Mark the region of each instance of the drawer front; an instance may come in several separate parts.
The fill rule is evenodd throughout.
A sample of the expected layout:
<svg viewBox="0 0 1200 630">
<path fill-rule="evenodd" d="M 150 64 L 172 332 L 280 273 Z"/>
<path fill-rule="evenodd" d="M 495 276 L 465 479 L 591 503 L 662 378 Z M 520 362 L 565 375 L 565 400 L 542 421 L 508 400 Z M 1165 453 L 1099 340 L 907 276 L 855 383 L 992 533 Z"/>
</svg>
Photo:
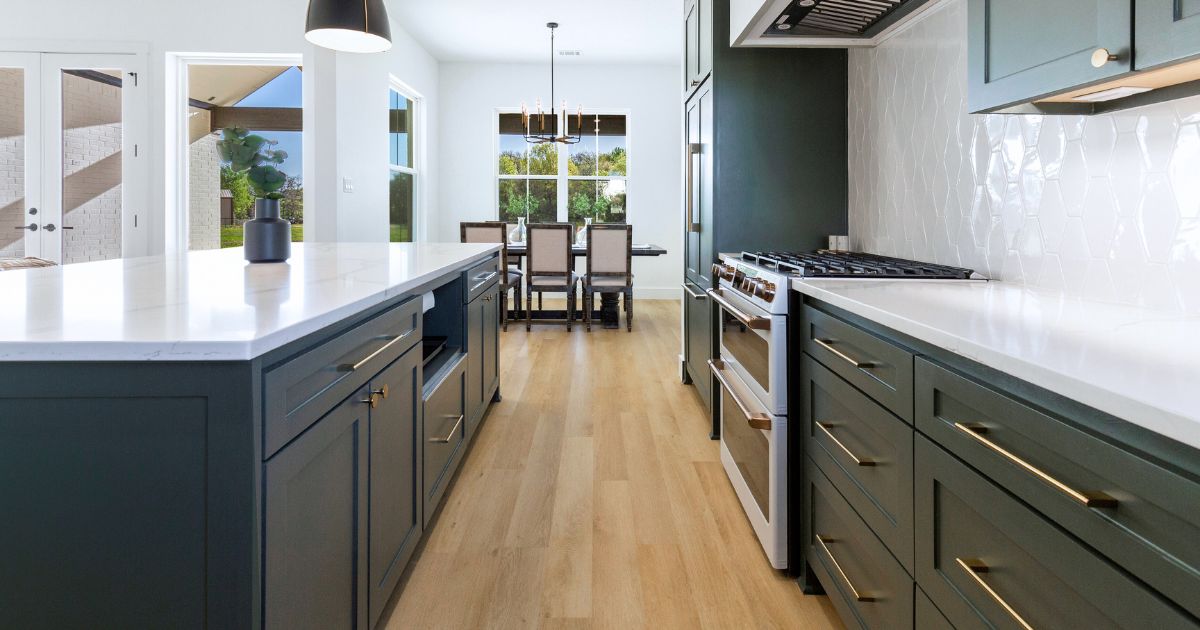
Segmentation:
<svg viewBox="0 0 1200 630">
<path fill-rule="evenodd" d="M 1200 489 L 1200 484 L 1099 439 L 1021 402 L 922 359 L 918 359 L 916 404 L 918 429 L 1004 488 L 1200 618 Z"/>
<path fill-rule="evenodd" d="M 918 586 L 916 590 L 915 605 L 915 627 L 921 630 L 954 630 L 954 627 L 936 607 L 925 593 Z"/>
<path fill-rule="evenodd" d="M 910 573 L 913 569 L 912 523 L 913 479 L 913 429 L 811 358 L 805 357 L 803 364 L 805 415 L 809 454 L 834 485 Z"/>
<path fill-rule="evenodd" d="M 805 352 L 911 424 L 913 416 L 913 357 L 912 353 L 854 325 L 809 306 L 805 306 L 805 324 L 802 332 Z"/>
<path fill-rule="evenodd" d="M 1098 555 L 930 441 L 919 435 L 916 439 L 916 554 L 918 583 L 956 628 L 1194 628 L 1196 621 Z"/>
<path fill-rule="evenodd" d="M 848 627 L 892 629 L 913 628 L 913 581 L 818 468 L 808 459 L 807 469 L 808 497 L 810 504 L 810 539 L 808 543 L 809 562 Z"/>
<path fill-rule="evenodd" d="M 464 272 L 464 284 L 466 292 L 465 300 L 468 302 L 483 294 L 488 288 L 499 281 L 499 257 L 494 257 L 480 263 Z"/>
<path fill-rule="evenodd" d="M 315 347 L 267 371 L 264 376 L 264 460 L 270 456 L 365 383 L 371 377 L 421 340 L 421 299 L 410 299 Z"/>
<path fill-rule="evenodd" d="M 461 360 L 424 400 L 423 435 L 424 523 L 428 523 L 444 493 L 448 482 L 460 457 L 465 435 L 465 385 L 467 361 Z"/>
</svg>

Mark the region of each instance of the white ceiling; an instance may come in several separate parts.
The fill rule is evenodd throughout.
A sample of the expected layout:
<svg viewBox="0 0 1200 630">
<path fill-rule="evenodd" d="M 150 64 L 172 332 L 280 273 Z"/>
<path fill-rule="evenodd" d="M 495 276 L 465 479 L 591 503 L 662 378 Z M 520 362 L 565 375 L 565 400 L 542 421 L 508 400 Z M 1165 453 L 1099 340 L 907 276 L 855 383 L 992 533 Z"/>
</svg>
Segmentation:
<svg viewBox="0 0 1200 630">
<path fill-rule="evenodd" d="M 552 20 L 561 23 L 556 35 L 556 49 L 561 50 L 580 50 L 580 57 L 556 56 L 556 63 L 679 63 L 682 27 L 682 0 L 598 0 L 590 2 L 575 0 L 519 0 L 504 2 L 489 0 L 386 0 L 391 19 L 415 38 L 439 61 L 549 62 L 549 31 L 544 25 Z"/>
</svg>

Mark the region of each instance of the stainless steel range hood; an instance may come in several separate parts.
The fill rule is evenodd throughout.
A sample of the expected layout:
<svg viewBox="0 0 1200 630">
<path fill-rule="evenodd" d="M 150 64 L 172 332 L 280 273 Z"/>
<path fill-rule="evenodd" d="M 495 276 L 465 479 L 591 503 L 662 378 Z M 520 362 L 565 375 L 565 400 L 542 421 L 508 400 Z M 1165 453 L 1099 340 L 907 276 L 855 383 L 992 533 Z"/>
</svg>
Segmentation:
<svg viewBox="0 0 1200 630">
<path fill-rule="evenodd" d="M 820 46 L 872 46 L 911 18 L 944 0 L 730 0 L 731 46 L 807 47 Z"/>
</svg>

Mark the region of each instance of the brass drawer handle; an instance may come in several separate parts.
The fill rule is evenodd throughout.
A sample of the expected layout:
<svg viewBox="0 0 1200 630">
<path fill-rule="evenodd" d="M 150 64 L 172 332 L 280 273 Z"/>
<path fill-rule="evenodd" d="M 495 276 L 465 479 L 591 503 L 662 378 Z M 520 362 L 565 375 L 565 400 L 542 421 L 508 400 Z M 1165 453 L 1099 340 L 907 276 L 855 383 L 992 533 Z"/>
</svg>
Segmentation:
<svg viewBox="0 0 1200 630">
<path fill-rule="evenodd" d="M 403 334 L 392 336 L 388 342 L 364 358 L 353 364 L 342 364 L 336 367 L 338 372 L 352 372 L 356 371 L 397 343 L 404 339 L 413 333 L 416 329 L 411 329 Z M 388 339 L 388 337 L 381 337 L 381 339 Z"/>
<path fill-rule="evenodd" d="M 432 438 L 428 439 L 428 442 L 433 443 L 449 443 L 461 425 L 464 419 L 464 415 L 461 414 L 457 416 L 457 420 L 455 424 L 448 434 L 443 438 Z M 445 416 L 442 418 L 452 418 L 455 416 L 449 415 Z"/>
<path fill-rule="evenodd" d="M 1117 61 L 1120 57 L 1116 54 L 1112 54 L 1107 48 L 1097 48 L 1092 54 L 1090 58 L 1091 64 L 1094 68 L 1101 68 L 1109 62 L 1112 61 Z"/>
<path fill-rule="evenodd" d="M 815 424 L 828 438 L 859 466 L 868 467 L 875 466 L 876 462 L 872 459 L 868 458 L 861 458 L 856 455 L 849 449 L 836 437 L 831 433 L 830 428 L 836 426 L 830 423 L 822 422 L 817 421 Z"/>
<path fill-rule="evenodd" d="M 876 601 L 876 597 L 864 594 L 859 591 L 848 577 L 827 545 L 837 541 L 833 538 L 825 536 L 817 535 L 816 539 L 821 548 L 829 557 L 838 573 L 850 590 L 853 597 L 856 601 L 863 602 L 872 602 Z"/>
<path fill-rule="evenodd" d="M 707 294 L 703 292 L 698 293 L 691 290 L 691 289 L 687 284 L 683 284 L 682 286 L 686 294 L 691 298 L 697 300 L 701 300 L 706 298 Z"/>
<path fill-rule="evenodd" d="M 750 411 L 749 409 L 734 392 L 729 382 L 723 373 L 724 367 L 724 362 L 718 359 L 707 361 L 710 369 L 721 385 L 730 395 L 746 419 L 748 425 L 753 428 L 768 431 L 772 430 L 772 422 L 770 417 L 764 414 Z"/>
<path fill-rule="evenodd" d="M 834 340 L 828 339 L 813 338 L 814 342 L 823 348 L 857 368 L 868 368 L 872 366 L 872 363 L 859 361 L 849 356 L 833 347 Z"/>
<path fill-rule="evenodd" d="M 980 574 L 989 572 L 989 567 L 979 559 L 969 558 L 965 559 L 956 557 L 955 561 L 971 578 L 983 590 L 999 605 L 1025 630 L 1033 630 L 1032 626 L 986 582 L 982 578 Z"/>
<path fill-rule="evenodd" d="M 1118 503 L 1116 499 L 1101 492 L 1081 492 L 1074 489 L 983 436 L 989 430 L 981 424 L 969 424 L 955 421 L 954 427 L 979 443 L 1047 483 L 1087 507 L 1117 508 Z"/>
<path fill-rule="evenodd" d="M 733 316 L 748 328 L 755 330 L 771 330 L 771 318 L 752 316 L 743 312 L 731 303 L 725 298 L 720 290 L 708 289 L 706 292 L 720 307 Z"/>
</svg>

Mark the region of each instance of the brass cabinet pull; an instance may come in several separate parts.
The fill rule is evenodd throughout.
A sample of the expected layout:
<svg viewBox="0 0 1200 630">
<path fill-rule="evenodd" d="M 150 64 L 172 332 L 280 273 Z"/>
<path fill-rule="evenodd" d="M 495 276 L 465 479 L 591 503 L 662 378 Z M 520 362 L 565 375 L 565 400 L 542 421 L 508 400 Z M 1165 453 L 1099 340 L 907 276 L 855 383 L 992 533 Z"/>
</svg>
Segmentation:
<svg viewBox="0 0 1200 630">
<path fill-rule="evenodd" d="M 373 392 L 369 394 L 367 399 L 360 400 L 361 403 L 366 404 L 372 409 L 377 408 L 378 404 L 378 394 Z"/>
<path fill-rule="evenodd" d="M 448 434 L 443 438 L 429 438 L 427 442 L 434 443 L 449 443 L 458 430 L 464 419 L 464 415 L 461 414 L 457 416 L 457 420 L 455 424 Z M 455 416 L 449 415 L 445 416 L 442 418 L 452 418 Z"/>
<path fill-rule="evenodd" d="M 983 590 L 999 605 L 1025 630 L 1033 630 L 1032 626 L 988 584 L 982 578 L 980 574 L 989 572 L 989 567 L 980 560 L 972 558 L 960 558 L 956 557 L 955 561 L 971 578 Z"/>
<path fill-rule="evenodd" d="M 752 412 L 741 400 L 733 390 L 730 383 L 723 373 L 724 367 L 724 362 L 718 359 L 707 361 L 710 369 L 721 385 L 730 395 L 746 419 L 749 426 L 756 429 L 768 431 L 772 429 L 772 422 L 770 417 L 762 413 Z"/>
<path fill-rule="evenodd" d="M 867 368 L 872 366 L 872 363 L 859 361 L 834 348 L 832 344 L 835 343 L 835 340 L 829 339 L 814 338 L 813 341 L 820 346 L 857 368 Z"/>
<path fill-rule="evenodd" d="M 740 310 L 726 299 L 722 294 L 720 290 L 713 289 L 709 289 L 705 292 L 723 309 L 732 315 L 743 324 L 749 328 L 755 330 L 771 330 L 771 319 L 764 317 L 754 317 Z"/>
<path fill-rule="evenodd" d="M 701 300 L 707 298 L 707 294 L 703 292 L 697 293 L 698 292 L 693 292 L 687 284 L 683 284 L 682 286 L 687 295 L 693 299 L 697 300 Z"/>
<path fill-rule="evenodd" d="M 402 334 L 396 336 L 392 336 L 388 342 L 364 358 L 353 364 L 342 364 L 337 367 L 337 371 L 342 372 L 352 372 L 356 371 L 397 343 L 404 339 L 413 333 L 416 329 L 412 329 Z M 388 337 L 381 337 L 381 339 L 388 339 Z"/>
<path fill-rule="evenodd" d="M 475 286 L 477 287 L 487 283 L 500 274 L 498 271 L 491 271 L 491 272 L 479 275 L 474 278 L 476 282 Z"/>
<path fill-rule="evenodd" d="M 386 383 L 382 387 L 374 391 L 371 395 L 377 395 L 384 399 L 388 398 L 390 392 L 389 387 Z"/>
<path fill-rule="evenodd" d="M 699 232 L 701 228 L 700 224 L 695 220 L 694 195 L 694 180 L 695 182 L 694 168 L 695 156 L 700 155 L 702 151 L 702 147 L 700 143 L 689 143 L 688 148 L 687 185 L 687 215 L 686 219 L 689 232 Z"/>
<path fill-rule="evenodd" d="M 823 551 L 827 554 L 841 578 L 849 588 L 854 599 L 860 602 L 872 602 L 877 601 L 875 597 L 861 593 L 845 573 L 840 564 L 829 548 L 827 544 L 836 542 L 835 539 L 825 536 L 817 535 L 816 539 Z"/>
<path fill-rule="evenodd" d="M 822 422 L 814 422 L 818 428 L 857 465 L 865 467 L 875 466 L 876 462 L 872 459 L 866 458 L 861 458 L 856 455 L 849 449 L 836 437 L 832 434 L 830 430 L 834 425 L 830 423 Z"/>
<path fill-rule="evenodd" d="M 1098 48 L 1091 54 L 1091 65 L 1095 68 L 1101 68 L 1109 62 L 1118 60 L 1119 59 L 1118 55 L 1110 53 L 1109 49 L 1103 48 Z"/>
<path fill-rule="evenodd" d="M 1081 492 L 1074 489 L 1002 447 L 983 435 L 989 430 L 984 425 L 955 422 L 954 427 L 979 443 L 1047 483 L 1087 507 L 1115 508 L 1119 504 L 1116 499 L 1101 492 Z"/>
</svg>

